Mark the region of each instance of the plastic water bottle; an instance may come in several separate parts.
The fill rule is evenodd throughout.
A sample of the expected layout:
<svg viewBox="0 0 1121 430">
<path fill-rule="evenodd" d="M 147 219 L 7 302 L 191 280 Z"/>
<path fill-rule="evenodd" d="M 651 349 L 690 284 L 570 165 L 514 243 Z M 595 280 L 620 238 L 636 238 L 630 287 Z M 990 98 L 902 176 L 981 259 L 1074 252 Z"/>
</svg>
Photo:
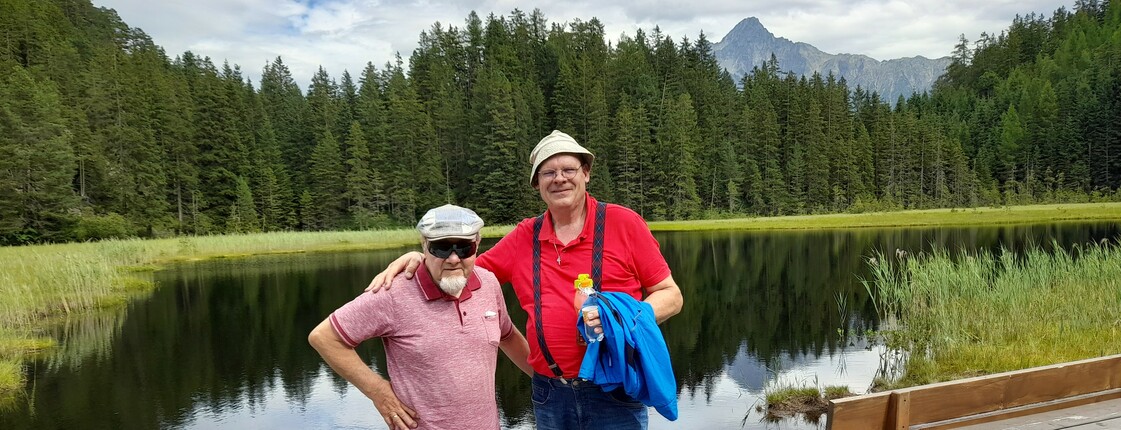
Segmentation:
<svg viewBox="0 0 1121 430">
<path fill-rule="evenodd" d="M 593 310 L 598 312 L 598 306 L 594 305 L 585 305 L 590 297 L 597 294 L 594 288 L 593 280 L 586 274 L 580 274 L 574 282 L 575 293 L 574 304 L 575 308 L 579 311 L 580 318 L 583 319 L 585 313 Z M 585 324 L 584 329 L 584 338 L 591 342 L 603 340 L 604 336 L 602 330 L 598 333 L 595 332 L 595 328 L 600 326 L 593 327 Z"/>
</svg>

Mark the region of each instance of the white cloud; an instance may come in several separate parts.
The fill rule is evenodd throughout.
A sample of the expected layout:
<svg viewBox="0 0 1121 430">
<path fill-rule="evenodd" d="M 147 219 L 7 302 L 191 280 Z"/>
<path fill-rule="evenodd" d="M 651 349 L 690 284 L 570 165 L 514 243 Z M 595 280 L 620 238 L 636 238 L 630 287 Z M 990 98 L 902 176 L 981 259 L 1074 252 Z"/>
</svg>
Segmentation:
<svg viewBox="0 0 1121 430">
<path fill-rule="evenodd" d="M 982 32 L 997 33 L 1007 28 L 1016 14 L 1041 13 L 1047 16 L 1064 4 L 1053 0 L 931 1 L 897 0 L 792 0 L 788 1 L 664 0 L 633 0 L 609 3 L 595 0 L 531 3 L 513 0 L 475 0 L 463 2 L 435 0 L 93 0 L 96 6 L 114 8 L 130 26 L 142 28 L 173 57 L 189 50 L 221 64 L 224 60 L 240 65 L 245 75 L 257 83 L 262 67 L 280 55 L 303 88 L 321 64 L 336 79 L 346 69 L 356 76 L 369 61 L 382 68 L 399 51 L 406 62 L 421 33 L 436 23 L 461 27 L 472 9 L 485 20 L 487 14 L 508 15 L 515 7 L 527 13 L 538 7 L 551 23 L 599 18 L 609 39 L 641 29 L 650 30 L 656 26 L 676 40 L 695 39 L 703 31 L 708 39 L 716 43 L 742 19 L 754 15 L 776 36 L 811 44 L 828 53 L 860 53 L 882 60 L 920 55 L 932 58 L 948 55 L 962 33 L 972 41 Z"/>
</svg>

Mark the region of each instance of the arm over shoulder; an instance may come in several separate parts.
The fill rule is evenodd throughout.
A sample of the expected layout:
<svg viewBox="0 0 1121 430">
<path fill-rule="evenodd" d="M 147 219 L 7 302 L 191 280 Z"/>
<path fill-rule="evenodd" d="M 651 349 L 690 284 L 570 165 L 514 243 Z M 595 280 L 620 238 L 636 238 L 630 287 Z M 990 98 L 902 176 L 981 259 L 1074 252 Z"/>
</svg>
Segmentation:
<svg viewBox="0 0 1121 430">
<path fill-rule="evenodd" d="M 492 247 L 478 256 L 475 265 L 486 269 L 493 273 L 500 283 L 507 283 L 511 282 L 514 267 L 509 263 L 517 260 L 517 254 L 523 251 L 523 248 L 531 246 L 533 242 L 529 242 L 533 236 L 533 218 L 527 218 L 522 221 L 510 232 L 501 239 Z"/>
<path fill-rule="evenodd" d="M 376 337 L 393 336 L 393 323 L 396 319 L 394 302 L 399 295 L 405 293 L 415 281 L 405 278 L 402 274 L 393 279 L 392 288 L 377 294 L 364 293 L 339 308 L 329 316 L 328 320 L 344 341 L 353 347 L 365 340 Z"/>
</svg>

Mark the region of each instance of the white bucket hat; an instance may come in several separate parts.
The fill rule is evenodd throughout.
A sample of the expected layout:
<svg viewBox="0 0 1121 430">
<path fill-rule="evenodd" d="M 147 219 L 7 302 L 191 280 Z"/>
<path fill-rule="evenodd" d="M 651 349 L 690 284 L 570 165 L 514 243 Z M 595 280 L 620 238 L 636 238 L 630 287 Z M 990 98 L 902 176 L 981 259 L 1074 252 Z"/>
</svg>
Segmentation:
<svg viewBox="0 0 1121 430">
<path fill-rule="evenodd" d="M 530 185 L 534 187 L 537 183 L 537 172 L 541 163 L 555 155 L 560 154 L 572 154 L 581 158 L 584 164 L 591 166 L 595 156 L 588 150 L 580 145 L 569 135 L 555 129 L 552 133 L 540 140 L 530 154 L 530 161 L 532 165 L 530 176 Z"/>
</svg>

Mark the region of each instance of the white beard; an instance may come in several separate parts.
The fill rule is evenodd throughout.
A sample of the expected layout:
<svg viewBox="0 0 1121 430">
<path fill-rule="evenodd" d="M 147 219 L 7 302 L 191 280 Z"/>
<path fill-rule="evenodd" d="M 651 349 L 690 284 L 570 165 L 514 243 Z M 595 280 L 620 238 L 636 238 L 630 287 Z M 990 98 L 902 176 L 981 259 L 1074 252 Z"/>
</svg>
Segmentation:
<svg viewBox="0 0 1121 430">
<path fill-rule="evenodd" d="M 440 279 L 438 283 L 441 290 L 452 296 L 457 296 L 465 287 L 467 283 L 467 278 L 463 276 L 448 276 Z"/>
</svg>

